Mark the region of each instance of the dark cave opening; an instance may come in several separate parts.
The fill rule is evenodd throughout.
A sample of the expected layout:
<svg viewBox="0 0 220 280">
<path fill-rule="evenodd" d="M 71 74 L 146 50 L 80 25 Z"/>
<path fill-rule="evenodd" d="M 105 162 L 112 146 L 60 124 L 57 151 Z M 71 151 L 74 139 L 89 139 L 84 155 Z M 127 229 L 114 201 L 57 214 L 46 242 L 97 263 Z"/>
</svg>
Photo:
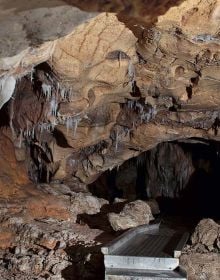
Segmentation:
<svg viewBox="0 0 220 280">
<path fill-rule="evenodd" d="M 92 183 L 89 187 L 90 191 L 99 197 L 107 198 L 112 204 L 116 197 L 131 200 L 137 199 L 146 200 L 156 200 L 160 206 L 161 215 L 175 215 L 204 218 L 206 217 L 219 218 L 219 205 L 218 201 L 220 194 L 219 181 L 220 183 L 220 145 L 218 142 L 201 139 L 192 138 L 179 141 L 161 143 L 151 150 L 143 153 L 138 156 L 127 161 L 120 166 L 106 172 L 100 176 L 96 182 Z"/>
<path fill-rule="evenodd" d="M 9 112 L 10 108 L 9 110 L 9 105 L 10 101 L 8 101 L 8 102 L 4 104 L 2 108 L 0 110 L 0 128 L 9 127 L 10 121 Z"/>
</svg>

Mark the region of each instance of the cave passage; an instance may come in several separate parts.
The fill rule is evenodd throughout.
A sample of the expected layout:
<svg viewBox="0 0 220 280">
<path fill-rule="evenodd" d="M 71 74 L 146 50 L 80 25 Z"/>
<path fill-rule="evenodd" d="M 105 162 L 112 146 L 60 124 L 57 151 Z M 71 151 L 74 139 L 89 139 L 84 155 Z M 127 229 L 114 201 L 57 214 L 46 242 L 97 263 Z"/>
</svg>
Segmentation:
<svg viewBox="0 0 220 280">
<path fill-rule="evenodd" d="M 186 140 L 161 143 L 151 150 L 143 153 L 137 157 L 127 161 L 119 167 L 107 171 L 99 177 L 97 181 L 90 185 L 90 190 L 97 196 L 106 198 L 112 203 L 116 197 L 130 200 L 139 199 L 145 200 L 154 199 L 159 203 L 161 214 L 188 216 L 191 217 L 208 217 L 219 218 L 219 203 L 220 187 L 219 189 L 220 175 L 219 169 L 220 163 L 220 146 L 218 142 L 208 141 L 197 139 L 190 139 Z"/>
</svg>

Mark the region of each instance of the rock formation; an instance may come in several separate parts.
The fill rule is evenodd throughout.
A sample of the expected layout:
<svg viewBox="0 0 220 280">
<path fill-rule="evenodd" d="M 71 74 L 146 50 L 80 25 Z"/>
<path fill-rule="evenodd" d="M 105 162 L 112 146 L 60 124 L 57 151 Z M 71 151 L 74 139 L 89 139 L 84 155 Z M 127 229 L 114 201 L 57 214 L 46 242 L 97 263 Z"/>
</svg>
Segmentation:
<svg viewBox="0 0 220 280">
<path fill-rule="evenodd" d="M 110 223 L 112 227 L 115 231 L 128 229 L 131 228 L 136 227 L 140 225 L 147 224 L 154 219 L 151 210 L 150 206 L 145 202 L 140 200 L 136 200 L 125 205 L 125 206 L 122 211 L 118 214 L 114 213 L 109 213 L 108 218 Z"/>
<path fill-rule="evenodd" d="M 77 18 L 74 14 L 78 8 L 67 6 L 40 8 L 24 11 L 22 7 L 16 16 L 9 10 L 5 10 L 9 15 L 3 17 L 2 27 L 9 21 L 19 27 L 15 32 L 22 42 L 14 51 L 5 45 L 1 45 L 1 107 L 9 98 L 10 100 L 2 109 L 8 110 L 9 125 L 11 129 L 11 137 L 17 150 L 25 149 L 29 159 L 29 171 L 31 179 L 47 181 L 74 177 L 86 183 L 94 181 L 100 173 L 107 169 L 120 164 L 127 159 L 153 147 L 160 142 L 194 137 L 218 140 L 219 108 L 219 9 L 218 1 L 194 1 L 179 3 L 162 15 L 159 8 L 157 21 L 152 25 L 153 19 L 144 26 L 138 23 L 134 30 L 129 29 L 129 24 L 123 22 L 114 13 L 101 13 L 97 15 L 77 10 Z M 44 27 L 52 22 L 57 13 L 66 20 L 60 28 L 61 32 L 57 32 L 57 24 L 49 31 Z M 15 38 L 9 38 L 8 42 L 15 47 L 12 43 Z M 19 31 L 28 39 L 26 43 Z M 68 20 L 68 16 L 74 18 L 74 22 Z M 206 27 L 199 22 L 207 21 Z M 35 28 L 38 27 L 38 32 L 31 32 Z M 39 13 L 42 16 L 33 21 Z M 141 10 L 139 4 L 136 13 Z M 129 22 L 135 17 L 128 17 Z M 24 23 L 30 19 L 29 25 Z M 147 22 L 146 15 L 142 18 Z M 68 13 L 62 10 L 68 8 Z M 28 38 L 28 32 L 33 35 Z"/>
<path fill-rule="evenodd" d="M 125 161 L 157 146 L 157 144 L 168 141 L 181 140 L 199 142 L 204 140 L 220 141 L 218 131 L 220 124 L 220 0 L 150 0 L 142 1 L 51 0 L 52 1 L 0 0 L 0 221 L 1 221 L 0 247 L 9 250 L 0 257 L 5 279 L 11 279 L 4 270 L 26 271 L 26 276 L 18 274 L 17 279 L 62 279 L 61 270 L 68 265 L 65 253 L 56 250 L 64 250 L 57 245 L 63 243 L 62 237 L 57 239 L 52 234 L 52 241 L 40 235 L 31 239 L 35 240 L 31 250 L 36 274 L 34 278 L 30 275 L 27 277 L 30 267 L 30 254 L 19 244 L 21 228 L 33 224 L 34 228 L 40 219 L 40 226 L 45 224 L 45 219 L 56 219 L 56 226 L 50 220 L 48 228 L 55 227 L 62 221 L 64 224 L 63 228 L 68 227 L 67 221 L 75 225 L 78 214 L 97 214 L 107 201 L 89 195 L 86 185 L 93 182 L 105 171 L 120 165 Z M 44 256 L 45 264 L 49 258 L 47 250 L 51 250 L 51 256 L 56 259 L 46 270 L 51 272 L 47 275 L 44 265 L 37 259 L 38 254 Z M 15 256 L 21 253 L 23 257 L 19 261 L 10 255 L 16 249 Z M 186 171 L 190 173 L 193 168 L 190 161 Z M 56 266 L 60 259 L 63 260 L 63 267 Z M 73 246 L 68 236 L 68 246 Z M 97 233 L 94 229 L 92 240 Z M 176 152 L 175 160 L 179 160 Z"/>
<path fill-rule="evenodd" d="M 217 279 L 220 277 L 219 264 L 219 252 L 220 248 L 219 244 L 220 228 L 219 224 L 210 219 L 204 219 L 199 222 L 191 238 L 191 246 L 187 247 L 184 253 L 181 257 L 181 264 L 184 266 L 188 273 L 189 279 L 195 280 L 203 278 L 204 279 Z"/>
</svg>

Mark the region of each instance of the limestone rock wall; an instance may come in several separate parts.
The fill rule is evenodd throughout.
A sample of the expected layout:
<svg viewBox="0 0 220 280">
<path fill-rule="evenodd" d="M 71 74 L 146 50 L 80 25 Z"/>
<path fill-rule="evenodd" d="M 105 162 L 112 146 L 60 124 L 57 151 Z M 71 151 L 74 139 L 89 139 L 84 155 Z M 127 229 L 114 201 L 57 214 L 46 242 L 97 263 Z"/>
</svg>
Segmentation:
<svg viewBox="0 0 220 280">
<path fill-rule="evenodd" d="M 71 3 L 85 10 L 85 12 L 77 11 L 77 16 L 74 16 L 77 8 L 69 8 L 59 1 L 55 2 L 40 12 L 41 6 L 32 10 L 31 23 L 38 12 L 42 17 L 41 28 L 44 32 L 35 33 L 29 30 L 34 37 L 21 49 L 17 46 L 15 52 L 6 47 L 2 47 L 1 70 L 2 76 L 13 74 L 17 81 L 13 97 L 3 108 L 8 114 L 11 137 L 20 160 L 27 161 L 29 176 L 33 181 L 44 181 L 70 179 L 74 177 L 85 183 L 91 183 L 105 170 L 121 164 L 128 159 L 154 147 L 161 142 L 192 137 L 219 140 L 218 130 L 219 124 L 219 92 L 220 84 L 219 47 L 220 43 L 219 32 L 219 1 L 195 1 L 169 1 L 156 5 L 153 0 L 150 7 L 148 1 L 141 7 L 142 2 L 135 4 L 118 1 L 109 6 L 104 3 L 102 7 L 83 1 Z M 64 28 L 57 29 L 56 10 L 60 17 L 65 14 Z M 23 13 L 27 13 L 22 5 L 15 18 L 22 17 L 21 23 L 25 26 Z M 112 13 L 101 13 L 95 16 L 91 11 L 101 12 L 102 10 L 119 12 L 118 16 Z M 44 29 L 43 24 L 52 24 L 55 29 Z M 3 20 L 5 25 L 9 17 L 4 16 Z M 43 13 L 47 11 L 52 13 L 48 17 Z M 62 13 L 61 9 L 68 9 L 68 13 Z M 8 5 L 5 14 L 11 13 Z M 31 41 L 34 47 L 28 46 Z M 143 24 L 138 21 L 143 18 Z M 6 55 L 3 50 L 9 51 Z M 201 22 L 207 22 L 206 26 Z"/>
</svg>

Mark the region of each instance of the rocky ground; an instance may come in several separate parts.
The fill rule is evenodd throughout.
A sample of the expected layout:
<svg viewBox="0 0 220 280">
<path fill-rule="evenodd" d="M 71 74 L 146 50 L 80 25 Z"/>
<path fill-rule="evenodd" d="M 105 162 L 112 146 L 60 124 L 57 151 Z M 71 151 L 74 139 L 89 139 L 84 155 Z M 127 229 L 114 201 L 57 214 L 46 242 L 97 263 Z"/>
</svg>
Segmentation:
<svg viewBox="0 0 220 280">
<path fill-rule="evenodd" d="M 153 218 L 150 208 L 147 203 L 139 200 L 133 202 L 117 199 L 111 206 L 106 200 L 95 197 L 89 192 L 84 185 L 78 186 L 78 190 L 71 186 L 55 182 L 51 184 L 40 184 L 35 187 L 35 192 L 42 195 L 41 200 L 32 202 L 33 197 L 24 198 L 20 200 L 9 199 L 7 204 L 4 200 L 0 205 L 1 216 L 0 243 L 0 280 L 18 279 L 27 280 L 42 280 L 46 279 L 53 280 L 97 279 L 104 279 L 104 265 L 100 247 L 121 234 L 124 225 L 129 223 L 131 227 L 148 222 Z M 219 279 L 220 275 L 219 261 L 220 245 L 220 226 L 211 219 L 205 219 L 200 222 L 193 233 L 190 242 L 186 247 L 181 257 L 181 265 L 187 270 L 190 280 L 208 279 L 213 280 Z M 174 218 L 164 218 L 163 222 L 176 227 L 186 225 L 186 221 L 175 223 Z M 149 214 L 143 216 L 143 208 Z M 29 186 L 29 193 L 33 186 Z M 50 205 L 47 204 L 50 197 Z M 190 223 L 188 229 L 193 225 Z"/>
<path fill-rule="evenodd" d="M 186 246 L 185 250 L 181 257 L 180 261 L 181 265 L 185 268 L 188 274 L 188 280 L 195 280 L 200 279 L 209 280 L 220 279 L 220 242 L 219 244 L 220 236 L 220 225 L 210 219 L 205 219 L 200 221 L 191 237 L 191 245 Z"/>
<path fill-rule="evenodd" d="M 64 189 L 65 194 L 59 193 L 62 198 L 57 197 L 54 187 L 44 185 L 38 187 L 43 189 L 42 193 L 47 197 L 49 192 L 54 192 L 48 196 L 54 201 L 44 207 L 44 213 L 38 209 L 43 206 L 35 202 L 30 208 L 20 205 L 19 201 L 15 201 L 17 207 L 13 210 L 13 202 L 5 203 L 1 203 L 1 224 L 0 239 L 1 279 L 68 279 L 61 276 L 65 273 L 65 269 L 71 266 L 74 261 L 78 258 L 86 263 L 90 258 L 90 254 L 100 246 L 100 242 L 96 241 L 98 237 L 103 233 L 98 229 L 91 229 L 88 225 L 84 224 L 76 223 L 77 215 L 82 213 L 95 214 L 100 211 L 104 201 L 96 198 L 87 193 L 74 193 L 66 186 L 61 186 L 60 189 Z M 72 275 L 68 275 L 69 279 L 81 279 L 74 276 L 77 272 L 77 267 Z M 48 216 L 48 207 L 57 215 L 52 215 Z M 35 218 L 30 218 L 29 211 L 35 212 Z M 47 203 L 47 200 L 42 199 L 39 203 Z M 83 248 L 82 252 L 74 247 Z M 64 201 L 60 206 L 59 199 Z M 82 253 L 82 257 L 77 255 Z M 26 205 L 32 202 L 28 201 Z M 70 250 L 71 246 L 74 249 Z M 24 203 L 24 200 L 20 202 Z"/>
<path fill-rule="evenodd" d="M 138 200 L 130 202 L 123 199 L 116 199 L 114 204 L 109 204 L 108 200 L 96 197 L 89 192 L 88 185 L 72 180 L 64 182 L 54 181 L 49 184 L 34 184 L 29 182 L 25 168 L 24 163 L 16 160 L 12 143 L 6 132 L 0 135 L 0 162 L 1 166 L 0 173 L 0 280 L 14 280 L 53 279 L 59 280 L 92 279 L 104 279 L 104 271 L 103 258 L 100 247 L 116 237 L 127 228 L 128 223 L 131 227 L 143 223 L 147 223 L 152 219 L 152 215 L 159 215 L 158 204 L 152 199 L 148 203 Z M 204 279 L 215 280 L 219 278 L 219 260 L 220 234 L 219 225 L 211 220 L 202 220 L 191 237 L 191 242 L 186 248 L 181 258 L 181 264 L 186 268 L 190 280 L 197 280 Z M 190 230 L 198 221 L 191 218 L 183 219 L 165 216 L 163 222 L 172 227 Z"/>
<path fill-rule="evenodd" d="M 103 258 L 100 249 L 101 245 L 115 238 L 119 234 L 114 232 L 108 220 L 108 214 L 111 212 L 120 213 L 120 220 L 124 219 L 124 221 L 130 220 L 130 227 L 147 222 L 153 218 L 150 209 L 146 202 L 138 201 L 132 204 L 128 204 L 120 201 L 112 205 L 106 200 L 96 197 L 89 193 L 85 185 L 71 186 L 55 182 L 50 184 L 28 185 L 19 190 L 20 195 L 24 194 L 20 199 L 16 198 L 9 198 L 6 203 L 4 199 L 0 203 L 0 222 L 1 226 L 0 233 L 0 280 L 23 279 L 27 280 L 32 279 L 49 279 L 53 280 L 70 279 L 103 279 L 104 275 Z M 131 213 L 136 207 L 136 212 L 143 206 L 149 210 L 144 219 L 140 215 L 136 217 Z M 115 225 L 118 221 L 117 214 L 113 214 L 117 217 L 110 219 Z M 130 211 L 125 212 L 126 206 Z M 24 196 L 26 191 L 29 196 Z M 97 269 L 99 269 L 99 273 L 97 276 Z"/>
</svg>

